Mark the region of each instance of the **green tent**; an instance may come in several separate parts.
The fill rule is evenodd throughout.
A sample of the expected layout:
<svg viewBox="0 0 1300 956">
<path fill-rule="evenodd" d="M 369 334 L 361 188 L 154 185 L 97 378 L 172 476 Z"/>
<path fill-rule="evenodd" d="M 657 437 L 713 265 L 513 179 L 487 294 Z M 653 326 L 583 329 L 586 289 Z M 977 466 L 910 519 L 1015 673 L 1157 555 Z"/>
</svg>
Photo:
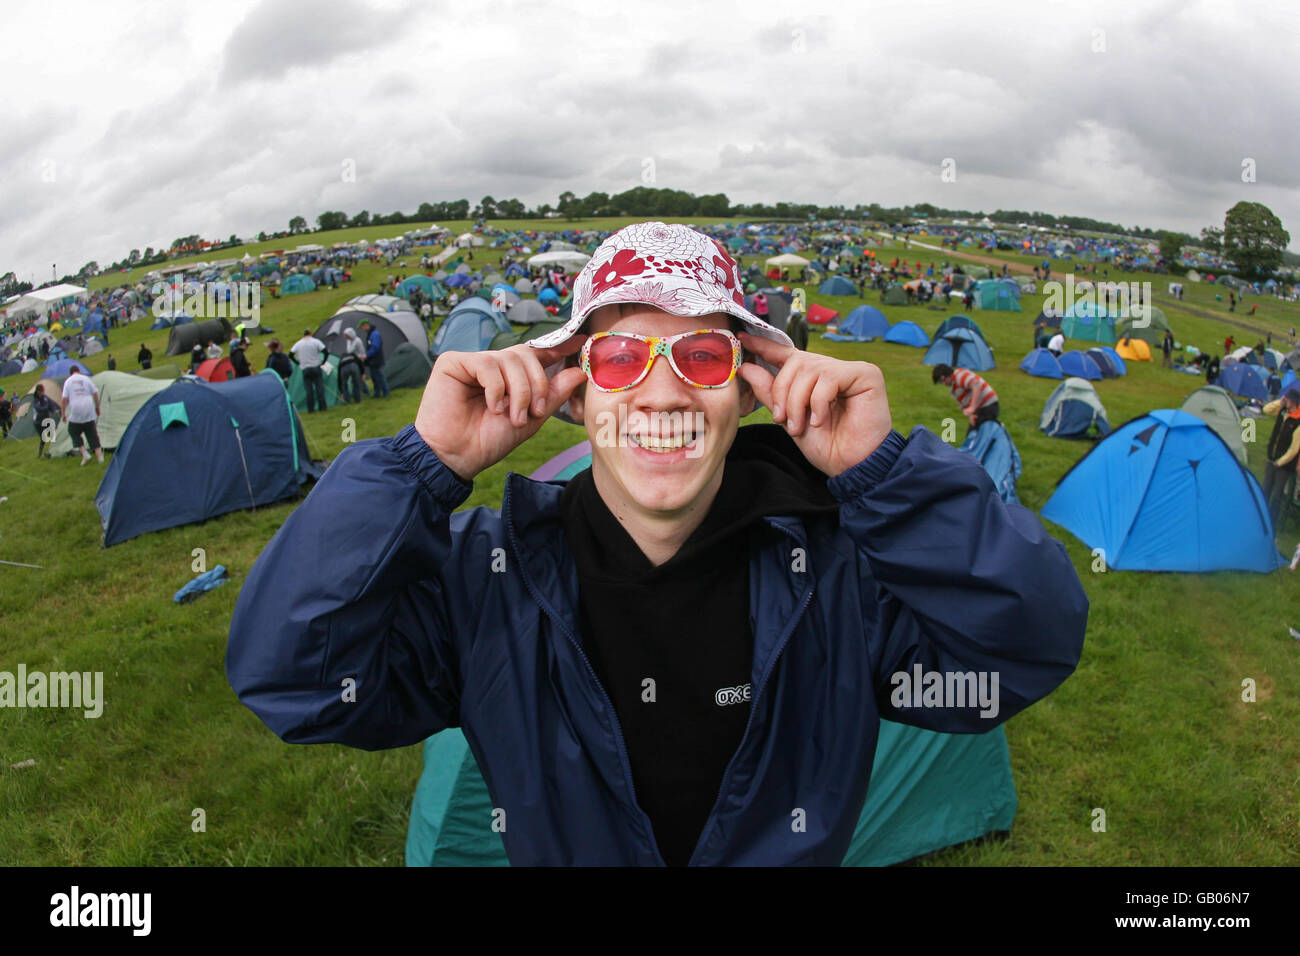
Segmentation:
<svg viewBox="0 0 1300 956">
<path fill-rule="evenodd" d="M 996 832 L 1009 830 L 1016 814 L 1017 802 L 1005 735 L 1001 726 L 979 735 L 947 735 L 882 720 L 869 791 L 842 866 L 888 866 Z M 407 866 L 507 866 L 508 862 L 500 835 L 492 829 L 494 803 L 461 730 L 448 729 L 425 740 L 425 768 L 414 795 L 406 846 Z"/>
<path fill-rule="evenodd" d="M 1192 392 L 1181 406 L 1181 410 L 1202 419 L 1222 438 L 1242 465 L 1247 465 L 1247 452 L 1242 436 L 1241 417 L 1236 403 L 1226 390 L 1218 386 L 1206 385 Z"/>
<path fill-rule="evenodd" d="M 1130 307 L 1128 316 L 1116 319 L 1116 331 L 1118 338 L 1122 339 L 1127 335 L 1144 340 L 1155 349 L 1159 348 L 1166 330 L 1172 331 L 1165 313 L 1160 308 L 1150 305 L 1150 322 L 1142 327 L 1135 326 L 1135 322 L 1141 321 L 1142 317 L 1136 314 L 1137 306 Z"/>
<path fill-rule="evenodd" d="M 432 363 L 426 354 L 421 351 L 418 346 L 405 342 L 398 346 L 385 362 L 383 373 L 391 389 L 408 388 L 422 388 L 427 384 L 432 368 Z"/>
<path fill-rule="evenodd" d="M 323 369 L 323 380 L 327 407 L 333 407 L 340 404 L 337 369 L 340 357 L 330 354 L 325 361 Z M 301 369 L 297 363 L 292 363 L 292 375 L 285 384 L 294 407 L 300 412 L 307 412 L 306 390 Z M 264 369 L 260 374 L 279 375 L 273 369 Z"/>
<path fill-rule="evenodd" d="M 102 447 L 106 450 L 116 449 L 119 441 L 136 412 L 145 404 L 152 395 L 170 386 L 172 382 L 165 379 L 152 379 L 118 371 L 104 371 L 93 376 L 92 380 L 100 394 L 100 417 L 97 423 L 97 430 Z M 50 451 L 55 457 L 72 453 L 73 447 L 66 422 L 60 424 Z"/>
<path fill-rule="evenodd" d="M 52 399 L 57 407 L 61 404 L 62 385 L 67 375 L 50 378 L 42 377 L 20 398 L 10 397 L 13 401 L 12 424 L 9 430 L 8 438 L 18 440 L 36 437 L 38 432 L 32 417 L 31 408 L 34 401 L 36 385 L 44 385 L 46 395 Z M 61 418 L 61 414 L 57 409 L 54 417 L 56 421 Z"/>
<path fill-rule="evenodd" d="M 135 373 L 137 377 L 149 379 L 158 379 L 162 380 L 173 381 L 179 378 L 182 372 L 181 367 L 175 364 L 169 364 L 161 366 L 155 366 L 148 369 L 142 369 Z"/>
<path fill-rule="evenodd" d="M 908 303 L 906 292 L 901 284 L 896 283 L 890 286 L 882 292 L 881 297 L 882 304 L 894 306 L 907 305 Z"/>
<path fill-rule="evenodd" d="M 972 279 L 985 279 L 992 278 L 993 274 L 992 269 L 988 267 L 979 265 L 971 265 L 962 263 L 962 269 L 964 274 Z"/>
<path fill-rule="evenodd" d="M 1112 345 L 1116 342 L 1114 319 L 1104 309 L 1090 308 L 1076 308 L 1067 313 L 1061 321 L 1060 329 L 1066 338 Z"/>
</svg>

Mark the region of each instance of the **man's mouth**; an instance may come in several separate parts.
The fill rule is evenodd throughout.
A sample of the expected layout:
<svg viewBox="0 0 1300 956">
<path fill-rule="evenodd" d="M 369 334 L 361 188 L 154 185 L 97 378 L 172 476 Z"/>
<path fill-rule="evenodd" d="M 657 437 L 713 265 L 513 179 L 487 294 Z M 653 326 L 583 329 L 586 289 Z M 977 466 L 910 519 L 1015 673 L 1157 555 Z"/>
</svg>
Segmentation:
<svg viewBox="0 0 1300 956">
<path fill-rule="evenodd" d="M 680 450 L 691 445 L 696 441 L 698 436 L 694 433 L 684 432 L 669 436 L 656 436 L 641 434 L 628 434 L 629 442 L 648 451 L 659 453 L 668 453 Z"/>
</svg>

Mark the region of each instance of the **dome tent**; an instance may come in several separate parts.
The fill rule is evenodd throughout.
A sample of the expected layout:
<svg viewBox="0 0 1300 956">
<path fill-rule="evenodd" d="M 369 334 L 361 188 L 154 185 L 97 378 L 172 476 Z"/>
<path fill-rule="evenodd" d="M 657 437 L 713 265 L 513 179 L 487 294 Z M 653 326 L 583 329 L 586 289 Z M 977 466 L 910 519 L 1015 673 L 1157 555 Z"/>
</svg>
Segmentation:
<svg viewBox="0 0 1300 956">
<path fill-rule="evenodd" d="M 500 333 L 512 334 L 513 330 L 504 317 L 487 307 L 486 311 L 475 308 L 463 308 L 459 306 L 443 321 L 434 338 L 433 353 L 438 356 L 447 351 L 483 351 L 490 347 L 494 337 Z M 479 302 L 483 300 L 470 300 Z"/>
<path fill-rule="evenodd" d="M 844 296 L 857 295 L 858 289 L 851 280 L 842 276 L 833 276 L 822 281 L 818 288 L 818 293 L 822 295 Z"/>
<path fill-rule="evenodd" d="M 432 368 L 432 363 L 427 354 L 408 342 L 399 345 L 386 364 L 383 372 L 391 389 L 406 388 L 422 388 L 427 384 Z"/>
<path fill-rule="evenodd" d="M 1116 319 L 1116 334 L 1121 338 L 1131 335 L 1133 338 L 1141 340 L 1153 347 L 1159 347 L 1163 339 L 1165 331 L 1172 331 L 1167 318 L 1161 309 L 1153 305 L 1143 308 L 1135 305 L 1130 310 L 1130 314 Z"/>
<path fill-rule="evenodd" d="M 119 371 L 104 371 L 93 376 L 92 380 L 100 394 L 100 415 L 97 421 L 97 431 L 102 446 L 107 452 L 117 448 L 122 436 L 136 413 L 152 396 L 170 385 L 169 381 L 146 378 Z M 73 448 L 66 423 L 60 423 L 50 450 L 52 455 L 59 456 L 71 453 Z"/>
<path fill-rule="evenodd" d="M 178 380 L 151 397 L 131 419 L 95 496 L 107 547 L 149 532 L 201 521 L 236 510 L 267 504 L 297 495 L 300 484 L 323 473 L 310 461 L 301 427 L 281 385 L 265 375 L 256 375 L 215 385 L 189 379 Z"/>
<path fill-rule="evenodd" d="M 994 368 L 995 363 L 990 350 L 983 338 L 970 329 L 954 329 L 933 342 L 923 359 L 923 364 L 928 365 L 944 364 L 957 368 L 964 368 L 976 371 L 982 371 Z"/>
<path fill-rule="evenodd" d="M 281 295 L 291 295 L 315 291 L 316 285 L 308 275 L 298 273 L 290 275 L 284 278 L 281 284 L 280 291 Z"/>
<path fill-rule="evenodd" d="M 1056 357 L 1048 350 L 1041 348 L 1035 348 L 1028 353 L 1020 365 L 1020 369 L 1033 376 L 1060 379 L 1065 378 L 1062 368 Z"/>
<path fill-rule="evenodd" d="M 919 348 L 927 348 L 931 343 L 929 336 L 921 326 L 909 320 L 904 320 L 893 325 L 884 337 L 884 341 Z"/>
<path fill-rule="evenodd" d="M 1104 378 L 1113 378 L 1126 374 L 1121 369 L 1121 361 L 1116 354 L 1113 358 L 1113 350 L 1094 347 L 1084 352 L 1097 366 Z"/>
<path fill-rule="evenodd" d="M 1242 438 L 1241 417 L 1236 404 L 1228 392 L 1219 386 L 1207 385 L 1191 392 L 1179 410 L 1200 418 L 1220 436 L 1241 464 L 1247 464 L 1247 451 Z"/>
<path fill-rule="evenodd" d="M 1268 400 L 1268 391 L 1264 381 L 1250 366 L 1243 363 L 1222 367 L 1217 383 L 1227 391 L 1247 399 L 1255 399 L 1262 402 Z"/>
<path fill-rule="evenodd" d="M 890 721 L 881 721 L 869 791 L 841 866 L 888 866 L 1012 827 L 1017 803 L 1005 732 L 1000 726 L 981 734 L 947 735 Z M 412 803 L 406 846 L 407 866 L 509 866 L 500 834 L 478 822 L 490 818 L 494 804 L 465 734 L 457 727 L 430 736 L 424 743 L 424 768 Z M 564 481 L 590 466 L 590 444 L 584 441 L 552 458 L 530 476 L 535 481 Z"/>
<path fill-rule="evenodd" d="M 869 341 L 885 335 L 890 330 L 890 323 L 880 310 L 870 305 L 863 305 L 855 308 L 840 322 L 835 333 L 827 333 L 823 336 L 830 341 Z"/>
<path fill-rule="evenodd" d="M 341 356 L 346 352 L 345 329 L 353 328 L 365 344 L 365 338 L 360 326 L 366 321 L 379 331 L 382 342 L 382 355 L 386 363 L 400 344 L 408 341 L 422 351 L 428 351 L 428 334 L 418 317 L 410 311 L 382 311 L 372 305 L 345 306 L 323 322 L 315 331 L 314 336 L 324 343 L 331 354 Z M 285 348 L 291 348 L 293 343 L 287 343 Z"/>
<path fill-rule="evenodd" d="M 1019 288 L 1013 283 L 1008 283 L 995 280 L 980 280 L 975 287 L 975 307 L 986 310 L 1013 311 L 1021 311 L 1019 300 Z"/>
<path fill-rule="evenodd" d="M 1112 345 L 1116 340 L 1115 320 L 1104 307 L 1098 307 L 1093 301 L 1085 300 L 1070 307 L 1061 320 L 1060 329 L 1067 338 Z"/>
<path fill-rule="evenodd" d="M 224 318 L 175 326 L 171 329 L 165 354 L 170 356 L 181 355 L 188 355 L 196 343 L 206 348 L 212 341 L 222 345 L 229 341 L 233 335 L 232 324 Z"/>
<path fill-rule="evenodd" d="M 1085 456 L 1063 477 L 1041 515 L 1067 529 L 1091 549 L 1102 548 L 1109 569 L 1193 572 L 1228 570 L 1270 572 L 1286 563 L 1275 546 L 1273 529 L 1260 485 L 1221 439 L 1202 419 L 1181 411 L 1160 408 L 1124 424 Z"/>
<path fill-rule="evenodd" d="M 1059 364 L 1062 371 L 1066 376 L 1073 376 L 1094 381 L 1104 378 L 1101 370 L 1093 359 L 1085 353 L 1078 351 L 1069 351 L 1062 354 L 1059 358 Z"/>
<path fill-rule="evenodd" d="M 981 422 L 979 427 L 970 430 L 959 450 L 972 455 L 984 466 L 1004 502 L 1020 503 L 1016 492 L 1016 482 L 1022 472 L 1022 462 L 1017 449 L 1009 433 L 1001 423 L 995 420 Z"/>
<path fill-rule="evenodd" d="M 1115 347 L 1117 353 L 1122 359 L 1133 361 L 1151 361 L 1151 353 L 1150 348 L 1146 341 L 1138 337 L 1132 338 L 1121 338 Z"/>
<path fill-rule="evenodd" d="M 1069 376 L 1052 392 L 1045 404 L 1040 421 L 1040 429 L 1050 437 L 1075 438 L 1090 437 L 1089 432 L 1095 426 L 1097 435 L 1104 436 L 1109 433 L 1110 427 L 1105 410 L 1092 385 L 1085 379 Z"/>
<path fill-rule="evenodd" d="M 962 328 L 970 329 L 983 339 L 984 334 L 976 322 L 967 316 L 960 314 L 954 314 L 945 319 L 936 330 L 934 337 L 940 338 L 953 329 Z"/>
</svg>

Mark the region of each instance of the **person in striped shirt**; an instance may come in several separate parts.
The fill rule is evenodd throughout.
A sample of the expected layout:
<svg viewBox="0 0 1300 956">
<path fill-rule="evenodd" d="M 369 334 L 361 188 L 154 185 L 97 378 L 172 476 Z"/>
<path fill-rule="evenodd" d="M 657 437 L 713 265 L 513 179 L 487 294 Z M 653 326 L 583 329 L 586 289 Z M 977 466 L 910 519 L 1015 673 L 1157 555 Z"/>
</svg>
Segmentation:
<svg viewBox="0 0 1300 956">
<path fill-rule="evenodd" d="M 955 399 L 961 407 L 972 428 L 976 428 L 985 421 L 997 421 L 999 412 L 998 397 L 996 391 L 979 375 L 967 369 L 954 369 L 948 365 L 940 364 L 933 367 L 932 380 L 935 384 L 942 383 L 950 387 Z"/>
</svg>

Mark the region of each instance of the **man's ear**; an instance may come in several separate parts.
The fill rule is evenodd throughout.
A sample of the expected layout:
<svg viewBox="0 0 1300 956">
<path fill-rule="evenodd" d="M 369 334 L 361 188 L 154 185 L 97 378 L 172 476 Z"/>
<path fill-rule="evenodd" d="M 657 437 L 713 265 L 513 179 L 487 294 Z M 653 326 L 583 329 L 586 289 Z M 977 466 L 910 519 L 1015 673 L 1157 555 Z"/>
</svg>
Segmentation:
<svg viewBox="0 0 1300 956">
<path fill-rule="evenodd" d="M 739 402 L 740 408 L 739 417 L 743 419 L 754 412 L 758 406 L 758 401 L 752 387 L 747 380 L 737 376 L 737 383 L 739 391 Z"/>
</svg>

